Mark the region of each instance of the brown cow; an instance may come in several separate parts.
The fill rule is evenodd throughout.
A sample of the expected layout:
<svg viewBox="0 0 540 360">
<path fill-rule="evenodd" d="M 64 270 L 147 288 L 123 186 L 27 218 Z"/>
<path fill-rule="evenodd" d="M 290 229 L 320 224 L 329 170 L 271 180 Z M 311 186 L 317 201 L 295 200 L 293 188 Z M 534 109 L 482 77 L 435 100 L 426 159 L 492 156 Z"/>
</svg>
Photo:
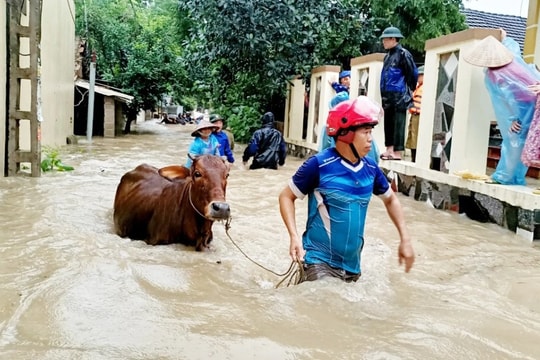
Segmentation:
<svg viewBox="0 0 540 360">
<path fill-rule="evenodd" d="M 123 175 L 117 189 L 114 204 L 114 223 L 117 234 L 122 237 L 128 237 L 135 240 L 142 240 L 151 245 L 178 243 L 194 246 L 198 252 L 208 247 L 213 238 L 212 225 L 215 220 L 227 220 L 230 216 L 230 208 L 225 199 L 229 167 L 219 156 L 203 155 L 195 158 L 190 169 L 183 166 L 170 166 L 159 169 L 146 164 L 139 165 L 133 170 Z"/>
</svg>

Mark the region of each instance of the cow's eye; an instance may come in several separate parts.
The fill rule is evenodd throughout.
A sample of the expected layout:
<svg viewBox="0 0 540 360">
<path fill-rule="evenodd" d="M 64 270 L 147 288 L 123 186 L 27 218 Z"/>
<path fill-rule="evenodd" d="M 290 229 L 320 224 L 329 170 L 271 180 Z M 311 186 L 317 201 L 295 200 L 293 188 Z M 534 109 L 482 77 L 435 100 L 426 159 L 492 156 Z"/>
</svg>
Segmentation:
<svg viewBox="0 0 540 360">
<path fill-rule="evenodd" d="M 203 175 L 199 172 L 201 171 L 195 171 L 194 173 L 194 177 L 197 178 L 201 177 Z"/>
</svg>

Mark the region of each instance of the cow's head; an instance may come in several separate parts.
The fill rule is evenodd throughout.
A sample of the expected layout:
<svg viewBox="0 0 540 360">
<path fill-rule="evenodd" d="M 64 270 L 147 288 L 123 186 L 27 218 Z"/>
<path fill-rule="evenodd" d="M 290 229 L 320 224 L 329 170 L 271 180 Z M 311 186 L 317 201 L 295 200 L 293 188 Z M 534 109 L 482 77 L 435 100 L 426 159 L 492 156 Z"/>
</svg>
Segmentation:
<svg viewBox="0 0 540 360">
<path fill-rule="evenodd" d="M 191 169 L 190 167 L 191 187 L 189 191 L 190 200 L 197 211 L 201 213 L 206 218 L 210 220 L 225 220 L 230 218 L 230 209 L 229 205 L 226 201 L 226 191 L 227 181 L 229 174 L 229 167 L 223 159 L 217 156 L 211 155 L 201 155 L 193 158 Z"/>
</svg>

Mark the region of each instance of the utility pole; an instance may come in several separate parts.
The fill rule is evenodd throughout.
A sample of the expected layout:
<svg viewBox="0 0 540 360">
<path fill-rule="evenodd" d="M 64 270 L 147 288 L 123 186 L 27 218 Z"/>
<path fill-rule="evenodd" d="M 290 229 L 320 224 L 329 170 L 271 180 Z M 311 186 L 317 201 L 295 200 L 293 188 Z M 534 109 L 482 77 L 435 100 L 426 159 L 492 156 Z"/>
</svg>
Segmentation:
<svg viewBox="0 0 540 360">
<path fill-rule="evenodd" d="M 91 57 L 90 72 L 89 95 L 88 99 L 87 120 L 87 140 L 90 144 L 92 141 L 93 126 L 94 106 L 95 85 L 96 67 L 96 54 L 94 50 Z"/>
</svg>

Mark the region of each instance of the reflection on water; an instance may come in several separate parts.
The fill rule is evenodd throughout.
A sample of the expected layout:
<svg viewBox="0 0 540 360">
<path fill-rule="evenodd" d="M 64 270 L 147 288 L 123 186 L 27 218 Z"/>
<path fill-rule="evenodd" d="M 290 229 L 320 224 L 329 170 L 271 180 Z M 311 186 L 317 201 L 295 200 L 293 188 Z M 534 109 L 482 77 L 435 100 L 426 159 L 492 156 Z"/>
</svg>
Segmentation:
<svg viewBox="0 0 540 360">
<path fill-rule="evenodd" d="M 160 125 L 152 121 L 137 126 L 135 134 L 115 139 L 99 139 L 66 148 L 61 160 L 75 167 L 75 172 L 45 174 L 40 178 L 0 178 L 0 254 L 0 359 L 389 359 L 540 359 L 538 342 L 540 331 L 540 249 L 498 226 L 474 222 L 455 213 L 432 210 L 425 204 L 400 196 L 415 243 L 417 262 L 409 275 L 397 263 L 397 235 L 379 199 L 374 199 L 370 206 L 363 260 L 363 277 L 353 285 L 332 278 L 275 290 L 279 278 L 248 261 L 230 242 L 221 223 L 214 224 L 213 251 L 198 253 L 181 245 L 153 246 L 115 236 L 112 225 L 112 205 L 116 188 L 122 174 L 144 161 L 158 167 L 184 162 L 193 125 Z M 235 149 L 237 161 L 232 170 L 227 195 L 234 216 L 229 234 L 251 258 L 280 273 L 289 267 L 288 236 L 279 216 L 277 195 L 302 160 L 288 157 L 286 165 L 278 171 L 266 170 L 249 171 L 240 168 L 242 145 Z M 297 207 L 299 227 L 305 220 L 305 202 Z"/>
</svg>

